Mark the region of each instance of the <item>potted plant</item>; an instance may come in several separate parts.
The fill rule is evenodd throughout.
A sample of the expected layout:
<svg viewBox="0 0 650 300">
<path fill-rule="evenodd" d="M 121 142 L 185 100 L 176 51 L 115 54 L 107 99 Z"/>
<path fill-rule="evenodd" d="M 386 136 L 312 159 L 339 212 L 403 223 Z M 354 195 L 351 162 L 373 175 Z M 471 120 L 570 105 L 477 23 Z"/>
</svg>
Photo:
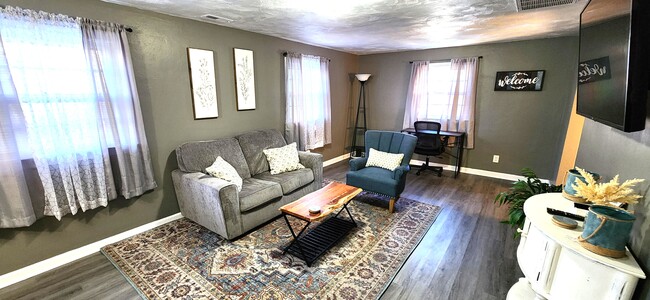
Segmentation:
<svg viewBox="0 0 650 300">
<path fill-rule="evenodd" d="M 547 183 L 541 181 L 531 168 L 524 168 L 521 173 L 527 180 L 517 180 L 509 190 L 500 193 L 496 196 L 495 201 L 499 206 L 508 205 L 508 219 L 501 222 L 510 225 L 515 228 L 522 228 L 525 221 L 525 214 L 523 210 L 525 201 L 533 195 L 552 192 L 561 192 L 562 188 L 562 185 L 554 185 Z M 518 237 L 520 234 L 517 230 L 514 236 Z"/>
<path fill-rule="evenodd" d="M 635 204 L 642 196 L 635 193 L 632 187 L 645 180 L 635 178 L 619 184 L 619 174 L 607 183 L 598 183 L 592 174 L 580 168 L 576 168 L 586 181 L 577 181 L 572 185 L 577 195 L 592 204 L 589 208 L 583 227 L 583 233 L 577 238 L 580 245 L 586 249 L 597 254 L 617 258 L 624 257 L 626 253 L 626 246 L 636 217 L 631 213 L 619 207 L 623 204 Z"/>
</svg>

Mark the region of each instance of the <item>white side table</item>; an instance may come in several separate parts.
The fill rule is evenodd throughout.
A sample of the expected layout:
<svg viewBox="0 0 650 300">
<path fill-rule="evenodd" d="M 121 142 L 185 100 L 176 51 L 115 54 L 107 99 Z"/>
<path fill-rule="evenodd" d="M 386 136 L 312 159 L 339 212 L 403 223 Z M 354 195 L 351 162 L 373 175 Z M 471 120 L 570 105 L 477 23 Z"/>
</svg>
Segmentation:
<svg viewBox="0 0 650 300">
<path fill-rule="evenodd" d="M 525 276 L 509 290 L 507 300 L 526 299 L 570 299 L 575 300 L 584 299 L 588 300 L 601 299 L 631 299 L 639 278 L 645 279 L 645 275 L 628 250 L 626 257 L 616 259 L 603 256 L 590 252 L 579 245 L 576 238 L 582 233 L 582 222 L 578 222 L 578 228 L 571 230 L 554 225 L 546 209 L 549 207 L 585 216 L 587 211 L 574 208 L 572 202 L 563 198 L 560 193 L 547 193 L 533 196 L 526 201 L 524 208 L 526 219 L 517 253 L 518 263 Z"/>
</svg>

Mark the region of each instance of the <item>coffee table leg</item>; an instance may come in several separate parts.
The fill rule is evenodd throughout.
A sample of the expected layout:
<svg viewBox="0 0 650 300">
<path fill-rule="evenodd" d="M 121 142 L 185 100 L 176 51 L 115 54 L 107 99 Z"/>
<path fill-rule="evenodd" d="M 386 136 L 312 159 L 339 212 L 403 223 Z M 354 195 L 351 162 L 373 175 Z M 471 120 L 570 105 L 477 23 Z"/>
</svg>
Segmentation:
<svg viewBox="0 0 650 300">
<path fill-rule="evenodd" d="M 352 216 L 347 206 L 349 204 L 345 203 L 343 207 L 347 212 L 349 216 L 351 221 L 354 225 L 354 227 L 357 227 L 358 226 L 356 222 Z M 338 216 L 338 215 L 343 209 L 339 211 L 336 216 Z"/>
<path fill-rule="evenodd" d="M 293 244 L 296 243 L 302 256 L 308 267 L 310 267 L 311 263 L 307 258 L 302 247 L 300 242 L 298 238 L 307 228 L 311 223 L 312 222 L 307 222 L 307 223 L 300 232 L 296 235 L 291 226 L 286 214 L 283 213 L 283 216 L 287 225 L 288 226 L 293 237 L 294 238 L 292 242 L 287 246 L 283 249 L 283 256 Z"/>
</svg>

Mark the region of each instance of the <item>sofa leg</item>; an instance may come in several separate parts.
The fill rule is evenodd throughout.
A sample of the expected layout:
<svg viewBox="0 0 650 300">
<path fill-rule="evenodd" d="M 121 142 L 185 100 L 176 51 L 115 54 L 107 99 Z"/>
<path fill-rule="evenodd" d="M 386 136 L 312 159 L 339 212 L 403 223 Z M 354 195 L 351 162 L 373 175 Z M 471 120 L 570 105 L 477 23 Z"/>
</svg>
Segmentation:
<svg viewBox="0 0 650 300">
<path fill-rule="evenodd" d="M 390 198 L 389 203 L 389 212 L 392 213 L 394 212 L 394 207 L 396 200 L 396 198 Z"/>
</svg>

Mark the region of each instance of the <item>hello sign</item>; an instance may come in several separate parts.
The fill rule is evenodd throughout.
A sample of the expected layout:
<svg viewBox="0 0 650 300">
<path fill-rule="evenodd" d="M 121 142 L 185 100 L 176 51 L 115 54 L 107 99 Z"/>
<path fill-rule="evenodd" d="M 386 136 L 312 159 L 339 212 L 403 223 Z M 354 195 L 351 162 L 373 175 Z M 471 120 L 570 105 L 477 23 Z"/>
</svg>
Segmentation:
<svg viewBox="0 0 650 300">
<path fill-rule="evenodd" d="M 541 91 L 543 84 L 544 70 L 537 70 L 533 71 L 511 71 L 497 72 L 494 90 L 497 91 Z"/>
</svg>

